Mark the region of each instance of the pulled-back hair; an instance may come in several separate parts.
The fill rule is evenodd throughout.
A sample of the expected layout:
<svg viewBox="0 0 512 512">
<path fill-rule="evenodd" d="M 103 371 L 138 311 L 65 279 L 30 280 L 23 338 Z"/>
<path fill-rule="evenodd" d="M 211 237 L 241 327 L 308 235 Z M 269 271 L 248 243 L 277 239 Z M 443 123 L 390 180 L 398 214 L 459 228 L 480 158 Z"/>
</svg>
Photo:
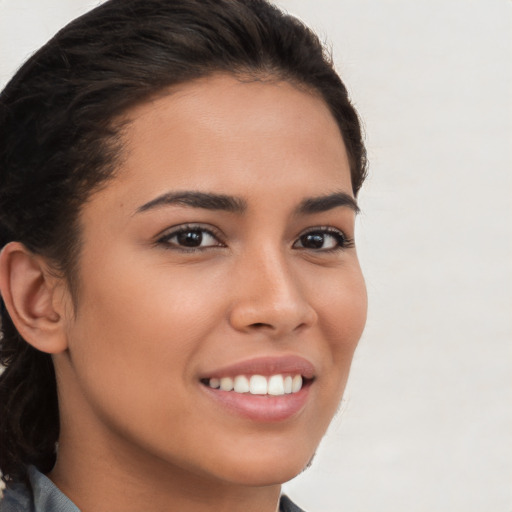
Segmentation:
<svg viewBox="0 0 512 512">
<path fill-rule="evenodd" d="M 282 12 L 264 0 L 109 0 L 68 25 L 27 61 L 0 94 L 0 249 L 10 241 L 20 241 L 32 252 L 45 256 L 68 281 L 72 291 L 76 280 L 80 243 L 78 216 L 80 208 L 90 195 L 115 174 L 122 148 L 116 120 L 129 108 L 172 86 L 219 72 L 231 73 L 244 79 L 272 79 L 289 81 L 323 98 L 337 122 L 349 155 L 353 191 L 356 195 L 366 174 L 365 150 L 357 115 L 348 98 L 346 89 L 333 67 L 330 57 L 314 34 L 298 20 Z M 0 342 L 0 362 L 6 367 L 0 378 L 0 468 L 7 483 L 24 478 L 27 465 L 32 464 L 47 473 L 54 466 L 59 432 L 59 417 L 55 376 L 51 356 L 36 350 L 21 338 L 1 300 L 2 338 Z"/>
</svg>

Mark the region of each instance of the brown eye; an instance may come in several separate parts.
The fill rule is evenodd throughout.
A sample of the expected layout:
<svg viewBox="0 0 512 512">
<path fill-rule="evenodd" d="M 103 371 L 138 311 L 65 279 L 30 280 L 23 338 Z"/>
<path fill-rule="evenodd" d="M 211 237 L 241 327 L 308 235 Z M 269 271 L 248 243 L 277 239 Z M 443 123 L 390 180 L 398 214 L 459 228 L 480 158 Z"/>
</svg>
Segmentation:
<svg viewBox="0 0 512 512">
<path fill-rule="evenodd" d="M 300 239 L 302 247 L 315 249 L 319 249 L 323 247 L 325 240 L 325 235 L 318 233 L 309 233 L 311 234 L 303 235 Z"/>
<path fill-rule="evenodd" d="M 176 235 L 176 240 L 178 244 L 187 247 L 200 247 L 203 239 L 203 233 L 199 230 L 191 230 L 182 232 Z"/>
<path fill-rule="evenodd" d="M 300 236 L 293 246 L 295 248 L 308 249 L 318 251 L 326 251 L 339 249 L 343 249 L 347 244 L 347 240 L 341 231 L 330 229 L 328 230 L 319 230 L 311 231 Z"/>
<path fill-rule="evenodd" d="M 211 230 L 198 226 L 185 227 L 181 227 L 161 237 L 158 241 L 158 243 L 170 248 L 175 249 L 191 250 L 198 249 L 198 250 L 224 246 L 217 236 Z"/>
</svg>

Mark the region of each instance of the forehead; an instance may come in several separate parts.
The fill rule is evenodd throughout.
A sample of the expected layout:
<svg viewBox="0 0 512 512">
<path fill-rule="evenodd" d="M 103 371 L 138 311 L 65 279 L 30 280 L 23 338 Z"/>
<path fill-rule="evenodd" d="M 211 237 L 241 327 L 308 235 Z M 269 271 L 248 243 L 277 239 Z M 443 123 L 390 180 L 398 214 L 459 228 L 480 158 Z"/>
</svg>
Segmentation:
<svg viewBox="0 0 512 512">
<path fill-rule="evenodd" d="M 344 144 L 337 124 L 324 101 L 318 96 L 298 88 L 288 82 L 270 81 L 242 81 L 230 75 L 217 75 L 185 84 L 138 106 L 127 113 L 123 133 L 124 154 L 121 166 L 113 182 L 107 187 L 114 196 L 118 188 L 119 200 L 141 204 L 168 190 L 198 190 L 249 197 L 264 188 L 267 195 L 285 189 L 300 188 L 301 182 L 308 191 L 308 196 L 340 189 L 352 194 L 348 160 Z"/>
</svg>

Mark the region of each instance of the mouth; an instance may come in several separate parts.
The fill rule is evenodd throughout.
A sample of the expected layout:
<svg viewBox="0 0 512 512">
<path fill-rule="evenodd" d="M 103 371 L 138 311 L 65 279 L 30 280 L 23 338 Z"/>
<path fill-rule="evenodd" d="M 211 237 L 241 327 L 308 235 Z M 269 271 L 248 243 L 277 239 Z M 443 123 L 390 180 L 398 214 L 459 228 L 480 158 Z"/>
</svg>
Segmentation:
<svg viewBox="0 0 512 512">
<path fill-rule="evenodd" d="M 309 379 L 299 374 L 291 375 L 275 374 L 267 377 L 263 375 L 254 374 L 252 375 L 238 375 L 234 377 L 225 376 L 220 378 L 216 377 L 201 379 L 201 383 L 206 386 L 213 389 L 218 389 L 222 391 L 261 396 L 280 396 L 298 393 L 303 387 L 311 384 L 314 379 Z"/>
<path fill-rule="evenodd" d="M 257 422 L 280 422 L 294 417 L 303 410 L 307 403 L 311 388 L 316 378 L 314 366 L 304 359 L 299 357 L 292 356 L 288 357 L 254 359 L 214 371 L 200 379 L 201 386 L 207 396 L 213 399 L 217 405 L 221 405 L 229 413 Z"/>
</svg>

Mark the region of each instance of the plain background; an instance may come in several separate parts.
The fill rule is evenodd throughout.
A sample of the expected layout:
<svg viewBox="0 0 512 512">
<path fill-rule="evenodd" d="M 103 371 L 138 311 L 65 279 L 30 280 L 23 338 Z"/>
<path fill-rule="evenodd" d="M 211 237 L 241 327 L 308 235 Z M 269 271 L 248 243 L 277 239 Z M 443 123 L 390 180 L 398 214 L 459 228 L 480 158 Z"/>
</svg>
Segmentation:
<svg viewBox="0 0 512 512">
<path fill-rule="evenodd" d="M 357 352 L 341 412 L 334 421 L 311 468 L 284 488 L 307 512 L 510 512 L 512 508 L 512 200 L 512 0 L 281 0 L 277 3 L 309 24 L 332 46 L 335 62 L 364 121 L 370 162 L 370 177 L 359 198 L 363 211 L 358 221 L 359 252 L 367 279 L 370 303 L 368 326 Z M 28 55 L 68 21 L 98 3 L 91 0 L 0 0 L 0 81 L 2 85 Z"/>
</svg>

